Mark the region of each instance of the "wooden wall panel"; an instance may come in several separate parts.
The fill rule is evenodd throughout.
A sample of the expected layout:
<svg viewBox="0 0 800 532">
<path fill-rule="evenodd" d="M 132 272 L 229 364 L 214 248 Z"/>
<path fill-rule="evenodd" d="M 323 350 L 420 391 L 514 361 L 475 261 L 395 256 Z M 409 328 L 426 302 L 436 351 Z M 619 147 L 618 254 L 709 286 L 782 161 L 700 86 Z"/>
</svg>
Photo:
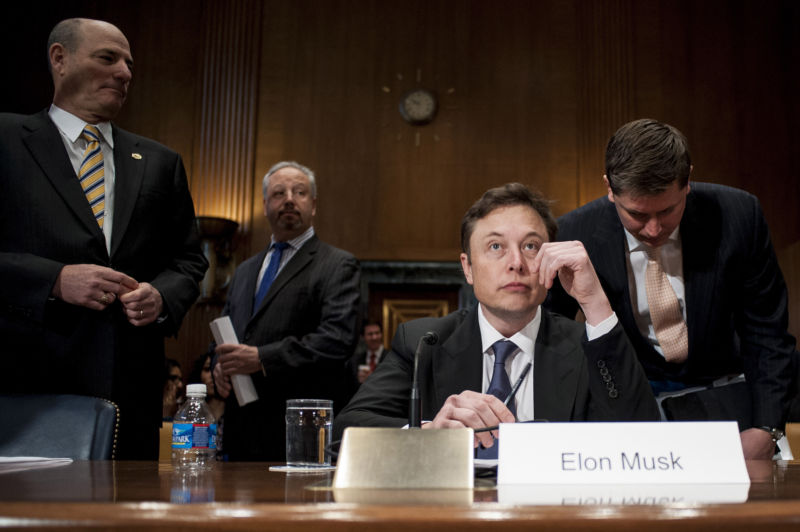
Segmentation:
<svg viewBox="0 0 800 532">
<path fill-rule="evenodd" d="M 558 94 L 574 93 L 574 10 L 569 3 L 504 2 L 501 10 L 486 2 L 298 2 L 289 10 L 282 1 L 265 3 L 257 162 L 261 172 L 279 158 L 296 158 L 318 170 L 320 194 L 316 226 L 321 236 L 365 259 L 456 260 L 458 253 L 458 225 L 465 210 L 488 187 L 516 180 L 526 182 L 550 195 L 567 198 L 574 205 L 576 181 L 573 153 L 575 111 L 574 98 L 557 98 Z M 435 123 L 415 128 L 403 122 L 396 108 L 401 94 L 419 85 L 439 92 L 442 106 Z M 279 130 L 273 123 L 287 117 Z M 302 33 L 290 30 L 302 26 Z"/>
<path fill-rule="evenodd" d="M 193 160 L 193 173 L 191 184 L 196 210 L 199 215 L 229 218 L 239 223 L 241 232 L 248 232 L 253 216 L 254 160 L 260 32 L 260 2 L 256 0 L 240 1 L 230 4 L 218 2 L 208 2 L 201 47 L 202 67 L 202 84 L 200 92 L 199 126 Z"/>
<path fill-rule="evenodd" d="M 226 2 L 143 0 L 134 4 L 67 0 L 45 10 L 35 2 L 14 5 L 0 23 L 0 36 L 10 53 L 0 58 L 4 72 L 16 72 L 18 83 L 4 83 L 0 105 L 7 111 L 32 112 L 49 104 L 49 81 L 42 58 L 47 31 L 62 17 L 87 14 L 116 22 L 129 36 L 137 65 L 130 98 L 117 123 L 171 146 L 183 154 L 197 201 L 205 209 L 212 197 L 223 197 L 224 213 L 247 225 L 237 254 L 243 258 L 260 249 L 270 234 L 261 209 L 260 177 L 279 159 L 297 159 L 318 171 L 320 196 L 316 227 L 322 238 L 367 260 L 455 260 L 458 254 L 458 226 L 463 212 L 486 188 L 513 180 L 526 182 L 555 200 L 554 210 L 558 215 L 602 194 L 603 152 L 608 137 L 625 121 L 644 116 L 665 120 L 683 130 L 691 143 L 696 178 L 745 188 L 760 197 L 788 278 L 796 278 L 796 261 L 785 259 L 788 247 L 800 239 L 800 176 L 797 169 L 800 78 L 800 3 L 793 0 L 495 0 L 230 0 Z M 405 125 L 396 109 L 401 93 L 419 84 L 439 92 L 442 110 L 434 123 L 423 128 Z M 228 120 L 251 137 L 234 135 L 233 149 L 240 157 L 227 174 L 203 159 L 221 139 L 198 134 Z M 206 63 L 212 50 L 205 28 L 221 37 L 215 72 Z M 255 83 L 255 104 L 237 107 L 249 84 Z M 203 102 L 230 103 L 209 111 Z M 202 80 L 226 81 L 211 90 Z"/>
</svg>

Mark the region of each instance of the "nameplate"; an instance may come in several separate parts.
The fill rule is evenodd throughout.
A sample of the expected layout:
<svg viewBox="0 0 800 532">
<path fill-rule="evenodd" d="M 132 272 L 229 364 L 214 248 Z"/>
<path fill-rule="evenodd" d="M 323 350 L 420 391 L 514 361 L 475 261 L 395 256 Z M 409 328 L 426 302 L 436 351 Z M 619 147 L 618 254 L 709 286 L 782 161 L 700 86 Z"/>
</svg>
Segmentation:
<svg viewBox="0 0 800 532">
<path fill-rule="evenodd" d="M 524 423 L 500 425 L 498 484 L 711 484 L 750 483 L 744 460 L 737 423 L 733 422 L 642 422 L 634 423 Z"/>
</svg>

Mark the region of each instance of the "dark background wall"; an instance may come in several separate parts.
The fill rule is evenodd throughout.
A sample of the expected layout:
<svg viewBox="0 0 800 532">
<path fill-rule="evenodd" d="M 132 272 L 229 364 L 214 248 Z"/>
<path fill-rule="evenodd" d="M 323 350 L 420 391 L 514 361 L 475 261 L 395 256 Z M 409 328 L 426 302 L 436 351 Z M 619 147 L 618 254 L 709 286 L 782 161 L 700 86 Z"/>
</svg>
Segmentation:
<svg viewBox="0 0 800 532">
<path fill-rule="evenodd" d="M 0 111 L 34 112 L 50 104 L 51 88 L 45 60 L 45 40 L 54 23 L 67 16 L 99 17 L 115 23 L 129 36 L 136 65 L 131 94 L 117 124 L 170 145 L 184 155 L 198 214 L 231 217 L 241 224 L 235 255 L 243 258 L 261 248 L 270 231 L 262 215 L 260 181 L 267 168 L 279 159 L 295 159 L 317 170 L 320 193 L 316 229 L 322 238 L 366 260 L 457 260 L 459 221 L 464 211 L 486 188 L 510 181 L 524 181 L 554 200 L 553 210 L 560 215 L 604 193 L 602 182 L 604 143 L 619 125 L 634 118 L 651 117 L 671 123 L 688 135 L 695 164 L 694 178 L 741 187 L 757 195 L 762 202 L 789 286 L 794 334 L 800 333 L 800 177 L 797 170 L 800 79 L 800 4 L 795 1 L 517 0 L 301 0 L 159 1 L 29 3 L 3 8 Z M 419 85 L 438 92 L 441 111 L 432 124 L 416 128 L 405 123 L 396 109 L 401 93 Z M 206 324 L 219 310 L 208 305 L 196 308 L 170 350 L 178 358 L 189 361 L 210 339 Z"/>
</svg>

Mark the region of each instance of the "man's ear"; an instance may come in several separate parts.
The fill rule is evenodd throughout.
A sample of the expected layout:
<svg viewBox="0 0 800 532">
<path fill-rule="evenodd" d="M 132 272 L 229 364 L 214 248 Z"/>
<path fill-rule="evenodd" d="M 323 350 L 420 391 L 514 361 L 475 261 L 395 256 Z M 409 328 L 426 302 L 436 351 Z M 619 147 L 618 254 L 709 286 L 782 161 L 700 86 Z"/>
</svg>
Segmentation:
<svg viewBox="0 0 800 532">
<path fill-rule="evenodd" d="M 471 265 L 469 257 L 466 253 L 461 253 L 460 258 L 462 267 L 465 277 L 466 281 L 471 285 L 473 284 L 473 280 L 472 276 Z"/>
<path fill-rule="evenodd" d="M 605 185 L 607 189 L 607 194 L 609 201 L 613 202 L 614 204 L 614 195 L 609 183 L 607 176 L 608 175 L 603 174 L 603 180 Z"/>
<path fill-rule="evenodd" d="M 61 43 L 54 43 L 49 50 L 49 58 L 51 69 L 54 75 L 62 71 L 66 54 L 64 47 Z"/>
</svg>

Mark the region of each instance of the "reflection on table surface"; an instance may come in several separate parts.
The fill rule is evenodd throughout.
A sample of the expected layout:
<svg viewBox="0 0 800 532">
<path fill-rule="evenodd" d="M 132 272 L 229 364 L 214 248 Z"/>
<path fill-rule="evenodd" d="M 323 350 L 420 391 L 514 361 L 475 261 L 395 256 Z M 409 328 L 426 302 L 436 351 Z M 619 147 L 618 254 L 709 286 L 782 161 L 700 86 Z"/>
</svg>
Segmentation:
<svg viewBox="0 0 800 532">
<path fill-rule="evenodd" d="M 796 499 L 800 507 L 800 461 L 787 462 L 755 461 L 747 463 L 751 486 L 704 486 L 700 487 L 654 486 L 628 488 L 624 486 L 542 486 L 497 488 L 492 479 L 476 479 L 475 490 L 447 490 L 383 492 L 379 490 L 335 492 L 331 487 L 334 472 L 308 473 L 292 473 L 270 472 L 268 463 L 217 463 L 211 471 L 196 473 L 183 473 L 174 470 L 171 465 L 152 462 L 77 461 L 57 467 L 0 474 L 0 503 L 15 501 L 60 502 L 163 502 L 179 504 L 188 503 L 346 503 L 423 505 L 427 504 L 468 505 L 477 502 L 497 502 L 516 505 L 535 504 L 557 505 L 699 503 L 714 504 Z"/>
<path fill-rule="evenodd" d="M 735 492 L 734 499 L 747 502 L 719 503 L 718 498 L 729 496 L 715 487 L 705 487 L 715 495 L 708 503 L 690 501 L 691 491 L 670 486 L 671 493 L 661 492 L 653 485 L 632 494 L 628 491 L 613 491 L 618 487 L 595 486 L 589 491 L 563 492 L 564 487 L 537 487 L 546 499 L 532 503 L 530 492 L 498 489 L 491 479 L 477 478 L 474 490 L 377 490 L 337 492 L 331 488 L 333 472 L 307 474 L 270 472 L 266 463 L 220 463 L 210 472 L 198 475 L 179 474 L 169 466 L 151 462 L 75 462 L 64 466 L 0 474 L 0 527 L 40 531 L 210 531 L 356 531 L 413 532 L 435 530 L 519 530 L 543 529 L 639 532 L 723 530 L 727 532 L 750 532 L 765 525 L 780 531 L 800 528 L 800 462 L 782 463 L 767 462 L 747 464 L 752 482 L 744 495 Z"/>
</svg>

